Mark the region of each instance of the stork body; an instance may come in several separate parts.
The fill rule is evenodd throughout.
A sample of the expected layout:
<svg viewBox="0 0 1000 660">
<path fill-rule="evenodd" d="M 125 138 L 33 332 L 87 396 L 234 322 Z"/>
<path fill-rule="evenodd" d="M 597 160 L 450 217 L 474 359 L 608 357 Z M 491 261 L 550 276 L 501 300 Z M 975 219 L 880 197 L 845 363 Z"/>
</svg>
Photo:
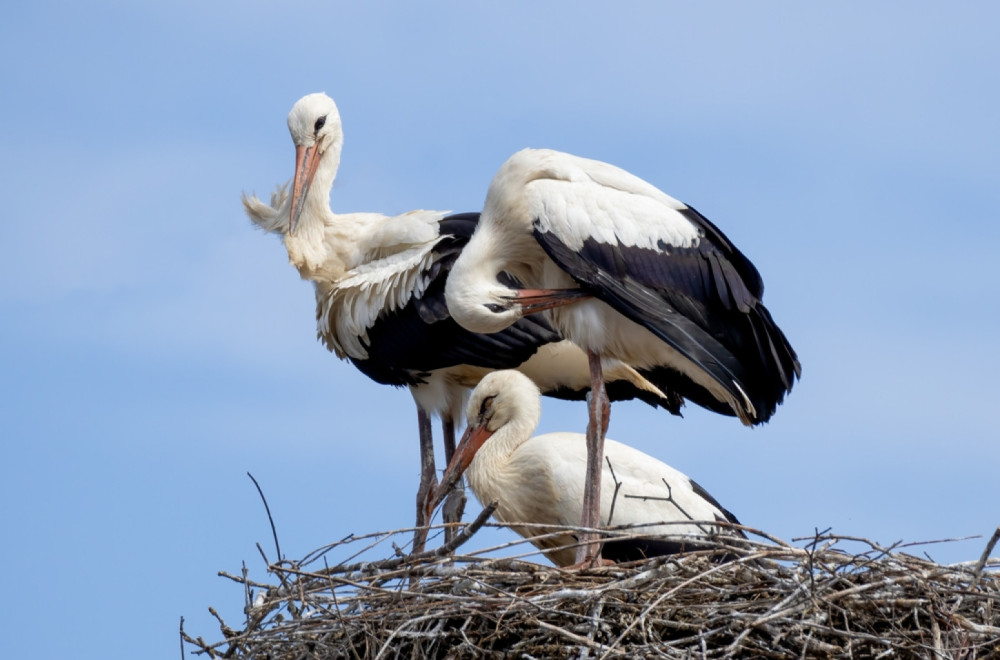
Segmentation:
<svg viewBox="0 0 1000 660">
<path fill-rule="evenodd" d="M 710 220 L 641 179 L 615 166 L 555 151 L 527 149 L 512 155 L 491 182 L 478 228 L 452 269 L 446 288 L 447 305 L 454 319 L 472 332 L 497 332 L 537 311 L 545 311 L 557 331 L 586 350 L 590 357 L 593 396 L 587 433 L 589 450 L 583 527 L 595 527 L 599 518 L 601 445 L 607 427 L 608 399 L 604 396 L 601 360 L 612 357 L 642 371 L 659 389 L 675 393 L 713 411 L 738 417 L 745 425 L 756 425 L 769 419 L 801 371 L 795 352 L 764 306 L 762 279 L 754 266 Z M 581 548 L 580 561 L 594 555 L 595 546 Z"/>
<path fill-rule="evenodd" d="M 332 99 L 324 94 L 311 94 L 297 101 L 287 120 L 296 150 L 296 164 L 291 193 L 281 186 L 267 203 L 252 196 L 242 198 L 246 212 L 258 227 L 282 236 L 291 264 L 315 286 L 318 337 L 340 358 L 349 360 L 363 373 L 381 384 L 409 387 L 417 406 L 420 433 L 421 485 L 418 494 L 417 528 L 425 524 L 421 513 L 424 500 L 435 481 L 431 415 L 441 416 L 447 459 L 454 448 L 454 423 L 460 421 L 468 390 L 492 369 L 518 367 L 534 378 L 548 395 L 583 399 L 590 384 L 587 357 L 577 346 L 562 340 L 544 317 L 520 319 L 498 334 L 482 335 L 465 330 L 449 316 L 443 295 L 447 273 L 475 230 L 479 213 L 455 214 L 422 210 L 391 217 L 376 213 L 334 214 L 328 199 L 339 164 L 343 138 L 339 113 Z M 611 373 L 613 397 L 636 398 L 677 411 L 679 400 L 660 391 L 634 369 L 610 359 L 604 365 Z M 424 537 L 418 530 L 414 550 L 420 551 Z M 461 498 L 449 514 L 460 518 Z"/>
<path fill-rule="evenodd" d="M 431 509 L 464 470 L 469 486 L 483 505 L 496 501 L 495 518 L 531 540 L 558 566 L 572 566 L 576 553 L 570 546 L 576 541 L 569 532 L 537 539 L 531 538 L 551 532 L 537 525 L 577 526 L 583 512 L 584 486 L 581 478 L 587 463 L 585 436 L 577 433 L 550 433 L 532 437 L 541 415 L 539 390 L 530 380 L 516 371 L 497 371 L 485 376 L 471 394 L 467 411 L 469 426 L 430 504 Z M 600 525 L 638 525 L 639 538 L 610 542 L 601 554 L 607 559 L 631 559 L 674 552 L 720 530 L 715 521 L 738 523 L 737 519 L 692 480 L 674 468 L 630 446 L 609 439 L 604 443 L 603 476 L 620 484 L 619 488 L 602 491 Z"/>
</svg>

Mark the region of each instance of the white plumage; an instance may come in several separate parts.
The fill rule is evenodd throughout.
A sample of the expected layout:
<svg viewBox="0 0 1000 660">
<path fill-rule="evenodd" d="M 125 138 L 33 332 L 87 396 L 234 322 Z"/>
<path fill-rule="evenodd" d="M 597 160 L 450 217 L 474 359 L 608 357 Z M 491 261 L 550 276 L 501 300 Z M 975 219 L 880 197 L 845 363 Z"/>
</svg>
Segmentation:
<svg viewBox="0 0 1000 660">
<path fill-rule="evenodd" d="M 268 204 L 253 196 L 243 196 L 244 207 L 252 221 L 262 229 L 282 236 L 291 262 L 303 278 L 316 284 L 318 337 L 342 359 L 368 360 L 368 332 L 384 312 L 400 310 L 413 298 L 423 295 L 431 276 L 431 265 L 436 261 L 432 250 L 442 238 L 437 227 L 448 212 L 418 210 L 392 217 L 374 213 L 334 214 L 326 205 L 318 214 L 311 198 L 328 196 L 336 170 L 328 173 L 321 167 L 312 185 L 306 190 L 308 197 L 295 234 L 290 232 L 288 219 L 291 199 L 286 186 L 278 187 Z"/>
<path fill-rule="evenodd" d="M 422 477 L 417 507 L 435 478 L 429 415 L 437 414 L 443 419 L 446 453 L 454 449 L 453 424 L 460 419 L 467 391 L 492 369 L 519 367 L 535 379 L 546 393 L 580 398 L 590 382 L 586 355 L 577 346 L 562 340 L 544 319 L 525 319 L 499 335 L 484 336 L 466 331 L 449 317 L 443 294 L 445 277 L 476 226 L 479 214 L 449 215 L 445 212 L 418 210 L 391 217 L 376 213 L 335 214 L 330 208 L 329 196 L 340 161 L 343 138 L 339 110 L 326 94 L 310 94 L 297 101 L 288 116 L 288 126 L 296 149 L 296 166 L 290 194 L 284 185 L 273 194 L 269 203 L 244 194 L 243 205 L 254 224 L 283 238 L 289 260 L 303 278 L 315 284 L 318 336 L 329 349 L 379 383 L 409 387 L 417 404 L 420 429 Z M 638 396 L 652 403 L 671 405 L 666 396 L 635 370 L 613 360 L 606 361 L 610 380 L 620 381 L 623 398 Z"/>
<path fill-rule="evenodd" d="M 762 303 L 763 283 L 755 267 L 706 217 L 634 175 L 609 164 L 549 150 L 523 149 L 506 161 L 492 180 L 477 230 L 454 265 L 446 287 L 446 300 L 452 317 L 472 332 L 497 332 L 529 314 L 544 310 L 560 334 L 587 350 L 591 357 L 593 398 L 587 435 L 590 452 L 584 527 L 595 525 L 600 488 L 600 467 L 596 462 L 607 423 L 608 407 L 599 360 L 612 357 L 640 370 L 667 396 L 679 396 L 720 413 L 737 416 L 748 426 L 768 420 L 801 371 L 794 351 Z"/>
<path fill-rule="evenodd" d="M 497 371 L 486 376 L 473 391 L 467 407 L 468 428 L 429 506 L 432 510 L 449 485 L 464 472 L 471 488 L 481 503 L 497 502 L 494 517 L 528 539 L 550 531 L 518 524 L 577 526 L 582 515 L 584 495 L 583 478 L 587 457 L 585 438 L 579 433 L 551 433 L 531 437 L 542 414 L 538 387 L 517 371 Z M 691 479 L 670 466 L 630 446 L 608 439 L 604 446 L 603 474 L 610 484 L 613 476 L 621 485 L 618 491 L 608 487 L 601 494 L 601 526 L 638 525 L 642 539 L 616 542 L 606 555 L 626 558 L 663 553 L 721 530 L 714 521 L 739 522 Z M 576 551 L 566 547 L 576 541 L 570 533 L 534 541 L 557 566 L 573 565 Z"/>
</svg>

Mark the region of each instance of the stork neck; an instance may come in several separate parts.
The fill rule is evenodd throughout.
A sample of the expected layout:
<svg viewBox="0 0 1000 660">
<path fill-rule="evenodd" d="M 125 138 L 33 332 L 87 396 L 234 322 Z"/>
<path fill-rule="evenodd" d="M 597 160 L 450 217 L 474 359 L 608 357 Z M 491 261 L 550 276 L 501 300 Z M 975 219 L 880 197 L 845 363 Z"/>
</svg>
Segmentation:
<svg viewBox="0 0 1000 660">
<path fill-rule="evenodd" d="M 322 232 L 323 227 L 336 219 L 329 205 L 330 195 L 339 167 L 341 152 L 340 144 L 335 142 L 323 154 L 307 192 L 304 202 L 304 207 L 296 233 Z"/>
<path fill-rule="evenodd" d="M 336 282 L 351 265 L 354 244 L 357 239 L 357 214 L 337 215 L 330 209 L 330 194 L 339 166 L 341 152 L 339 143 L 334 143 L 323 155 L 305 197 L 298 225 L 294 235 L 285 235 L 285 244 L 291 263 L 297 268 L 304 279 Z"/>
<path fill-rule="evenodd" d="M 341 157 L 341 144 L 334 141 L 322 156 L 312 183 L 311 189 L 315 189 L 324 203 L 329 199 L 330 192 L 339 169 Z"/>
</svg>

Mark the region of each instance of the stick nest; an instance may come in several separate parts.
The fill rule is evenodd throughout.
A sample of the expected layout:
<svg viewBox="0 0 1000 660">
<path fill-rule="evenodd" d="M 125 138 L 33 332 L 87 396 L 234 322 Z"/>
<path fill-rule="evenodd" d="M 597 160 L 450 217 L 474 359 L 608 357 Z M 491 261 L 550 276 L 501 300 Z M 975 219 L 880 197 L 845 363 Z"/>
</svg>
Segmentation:
<svg viewBox="0 0 1000 660">
<path fill-rule="evenodd" d="M 489 507 L 457 539 L 434 551 L 407 557 L 398 547 L 393 558 L 360 563 L 357 558 L 403 537 L 407 529 L 351 538 L 320 549 L 296 563 L 285 560 L 268 565 L 269 583 L 250 580 L 245 566 L 241 575 L 219 573 L 243 586 L 246 618 L 239 631 L 219 619 L 223 641 L 209 643 L 181 631 L 183 643 L 195 653 L 212 658 L 255 658 L 277 660 L 300 658 L 983 658 L 1000 656 L 1000 560 L 988 558 L 1000 535 L 999 528 L 978 561 L 946 566 L 908 553 L 921 543 L 883 547 L 868 540 L 821 533 L 789 543 L 744 527 L 749 539 L 719 537 L 696 552 L 582 571 L 566 571 L 534 563 L 537 552 L 521 540 L 469 554 L 449 554 L 486 523 Z M 485 553 L 516 555 L 494 559 Z"/>
</svg>

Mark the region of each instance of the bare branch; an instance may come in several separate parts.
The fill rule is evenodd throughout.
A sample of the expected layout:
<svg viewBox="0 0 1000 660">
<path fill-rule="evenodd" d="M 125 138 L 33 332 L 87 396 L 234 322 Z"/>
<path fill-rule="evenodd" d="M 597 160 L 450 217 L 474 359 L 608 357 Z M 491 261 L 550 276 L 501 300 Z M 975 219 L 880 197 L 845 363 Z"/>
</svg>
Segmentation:
<svg viewBox="0 0 1000 660">
<path fill-rule="evenodd" d="M 394 540 L 406 539 L 413 529 L 354 536 L 306 556 L 324 558 L 319 570 L 304 570 L 304 562 L 282 561 L 269 565 L 267 582 L 227 575 L 247 591 L 259 588 L 243 630 L 230 629 L 214 611 L 223 640 L 211 643 L 180 630 L 184 646 L 208 658 L 294 657 L 397 658 L 474 657 L 673 658 L 784 658 L 935 657 L 958 658 L 992 657 L 1000 632 L 1000 571 L 988 556 L 1000 541 L 988 542 L 987 559 L 946 566 L 898 550 L 915 544 L 882 545 L 867 539 L 834 535 L 817 529 L 797 547 L 751 528 L 733 525 L 749 536 L 717 535 L 698 551 L 582 571 L 557 570 L 521 559 L 540 552 L 531 542 L 546 547 L 580 528 L 534 525 L 537 536 L 451 556 L 452 544 L 415 556 L 393 557 L 389 546 Z M 374 538 L 388 559 L 357 562 L 358 547 L 371 545 Z M 611 538 L 634 538 L 649 534 L 645 525 L 605 530 Z M 457 536 L 463 542 L 488 525 L 489 507 Z"/>
<path fill-rule="evenodd" d="M 978 583 L 982 575 L 983 570 L 990 555 L 1000 539 L 1000 527 L 997 527 L 987 544 L 976 566 L 974 573 L 974 583 Z"/>
<path fill-rule="evenodd" d="M 609 457 L 605 455 L 605 459 L 609 468 L 615 487 L 609 512 L 608 520 L 606 524 L 610 526 L 612 523 L 616 502 L 622 484 L 623 483 L 617 480 L 612 464 Z"/>
<path fill-rule="evenodd" d="M 277 561 L 281 561 L 283 557 L 280 551 L 280 547 L 274 521 L 270 511 L 268 503 L 259 484 L 252 474 L 248 470 L 247 474 L 255 486 L 264 505 L 271 528 L 276 550 Z"/>
</svg>

